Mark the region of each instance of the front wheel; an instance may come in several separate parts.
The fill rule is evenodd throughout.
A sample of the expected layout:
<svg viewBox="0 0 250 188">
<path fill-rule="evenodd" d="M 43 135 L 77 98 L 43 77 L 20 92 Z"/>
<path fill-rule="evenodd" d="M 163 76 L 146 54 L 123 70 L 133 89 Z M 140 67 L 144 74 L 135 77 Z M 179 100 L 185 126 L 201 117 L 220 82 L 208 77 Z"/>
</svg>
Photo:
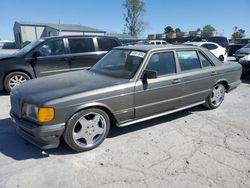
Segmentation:
<svg viewBox="0 0 250 188">
<path fill-rule="evenodd" d="M 210 109 L 214 109 L 219 107 L 222 103 L 224 99 L 225 93 L 225 86 L 221 83 L 216 84 L 213 88 L 212 93 L 207 97 L 205 105 L 207 107 Z"/>
<path fill-rule="evenodd" d="M 5 77 L 4 82 L 4 87 L 7 92 L 10 93 L 13 88 L 20 85 L 22 83 L 26 81 L 31 79 L 30 76 L 23 72 L 21 72 L 17 71 L 19 72 L 14 72 L 10 73 Z"/>
<path fill-rule="evenodd" d="M 79 112 L 72 116 L 67 123 L 65 131 L 63 137 L 67 144 L 74 150 L 78 152 L 87 151 L 95 148 L 101 144 L 104 140 L 108 134 L 110 127 L 110 121 L 108 116 L 103 110 L 96 108 L 91 108 Z"/>
</svg>

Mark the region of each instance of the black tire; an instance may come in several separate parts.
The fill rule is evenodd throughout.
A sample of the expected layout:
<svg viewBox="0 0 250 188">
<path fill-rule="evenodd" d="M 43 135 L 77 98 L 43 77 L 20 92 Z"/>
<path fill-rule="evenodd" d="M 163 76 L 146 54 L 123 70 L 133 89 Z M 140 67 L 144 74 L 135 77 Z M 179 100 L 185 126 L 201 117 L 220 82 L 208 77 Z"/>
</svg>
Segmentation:
<svg viewBox="0 0 250 188">
<path fill-rule="evenodd" d="M 224 57 L 225 56 L 221 55 L 219 56 L 219 60 L 223 62 L 224 61 Z"/>
<path fill-rule="evenodd" d="M 68 121 L 64 132 L 63 137 L 65 141 L 69 146 L 69 147 L 78 152 L 81 152 L 91 150 L 99 146 L 104 140 L 107 136 L 109 132 L 110 126 L 110 120 L 108 115 L 107 114 L 107 113 L 100 109 L 96 108 L 88 108 L 90 109 L 83 110 L 73 115 Z M 98 135 L 96 135 L 98 142 L 94 143 L 93 144 L 93 145 L 88 146 L 87 143 L 87 139 L 85 145 L 87 146 L 84 146 L 84 138 L 78 138 L 80 139 L 76 141 L 73 137 L 73 135 L 77 132 L 75 132 L 79 123 L 81 123 L 79 121 L 84 118 L 91 115 L 91 113 L 95 114 L 99 114 L 102 118 L 104 118 L 106 124 L 106 128 L 103 132 L 102 134 Z M 82 131 L 83 131 L 85 135 L 86 128 L 87 130 L 87 125 L 82 126 L 82 123 L 81 126 L 80 130 L 78 130 L 78 133 Z M 99 140 L 97 138 L 99 138 L 97 137 L 101 136 Z M 94 138 L 93 136 L 93 142 L 95 139 Z M 91 132 L 94 133 L 94 130 Z M 91 120 L 87 120 L 90 121 L 91 123 Z M 98 125 L 100 123 L 99 121 Z M 81 146 L 79 145 L 82 144 Z"/>
<path fill-rule="evenodd" d="M 4 88 L 9 94 L 11 91 L 11 90 L 22 82 L 26 81 L 31 79 L 30 76 L 23 72 L 19 71 L 15 72 L 12 72 L 5 76 L 4 83 Z M 18 84 L 15 86 L 13 86 L 12 78 L 13 80 L 15 77 L 18 78 L 22 78 L 24 79 L 20 80 L 19 84 Z"/>
<path fill-rule="evenodd" d="M 224 101 L 224 97 L 226 89 L 225 90 L 225 85 L 221 83 L 216 84 L 213 88 L 213 91 L 212 92 L 206 99 L 206 104 L 205 102 L 204 106 L 210 109 L 215 109 L 219 107 L 222 103 Z M 223 90 L 222 93 L 221 99 L 217 102 L 219 103 L 215 103 L 213 100 L 215 94 L 214 93 L 215 88 L 217 88 L 220 87 L 219 89 Z"/>
</svg>

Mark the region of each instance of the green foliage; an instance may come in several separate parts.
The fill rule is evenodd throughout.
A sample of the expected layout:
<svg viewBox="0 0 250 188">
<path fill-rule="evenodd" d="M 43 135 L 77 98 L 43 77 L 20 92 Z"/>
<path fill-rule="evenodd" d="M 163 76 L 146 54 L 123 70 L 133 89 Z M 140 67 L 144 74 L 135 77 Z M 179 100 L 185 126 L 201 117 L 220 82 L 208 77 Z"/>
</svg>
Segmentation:
<svg viewBox="0 0 250 188">
<path fill-rule="evenodd" d="M 126 14 L 124 14 L 125 26 L 125 27 L 129 34 L 133 36 L 137 36 L 143 31 L 144 31 L 146 25 L 142 18 L 143 13 L 145 13 L 145 4 L 143 1 L 139 0 L 124 0 L 124 1 L 123 5 L 126 10 Z"/>
<path fill-rule="evenodd" d="M 245 30 L 241 29 L 239 29 L 236 25 L 233 29 L 233 33 L 231 37 L 233 41 L 234 40 L 238 40 L 241 39 L 245 37 Z"/>
<path fill-rule="evenodd" d="M 174 33 L 174 29 L 170 26 L 166 26 L 168 27 L 164 27 L 166 28 L 164 29 L 166 34 L 170 33 Z"/>
<path fill-rule="evenodd" d="M 181 29 L 180 28 L 176 28 L 175 31 L 176 33 L 180 33 L 181 31 Z"/>
<path fill-rule="evenodd" d="M 202 30 L 202 35 L 205 36 L 212 36 L 215 32 L 216 34 L 216 29 L 212 26 L 208 24 L 209 25 L 204 26 Z"/>
</svg>

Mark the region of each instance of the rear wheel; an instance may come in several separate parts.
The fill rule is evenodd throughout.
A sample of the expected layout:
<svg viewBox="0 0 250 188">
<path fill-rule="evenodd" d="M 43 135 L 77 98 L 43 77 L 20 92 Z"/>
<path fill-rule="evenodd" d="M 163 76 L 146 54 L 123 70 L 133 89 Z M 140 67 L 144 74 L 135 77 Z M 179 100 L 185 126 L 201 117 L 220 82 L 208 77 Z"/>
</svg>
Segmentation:
<svg viewBox="0 0 250 188">
<path fill-rule="evenodd" d="M 5 90 L 9 93 L 14 87 L 18 86 L 22 83 L 26 81 L 31 79 L 30 76 L 23 72 L 14 72 L 10 73 L 5 77 L 4 82 L 4 86 Z"/>
<path fill-rule="evenodd" d="M 90 108 L 92 109 L 87 109 L 79 112 L 72 116 L 67 123 L 67 124 L 63 137 L 67 144 L 74 150 L 78 152 L 87 151 L 95 148 L 101 144 L 104 140 L 108 134 L 110 127 L 110 121 L 108 116 L 104 111 L 97 108 Z"/>
<path fill-rule="evenodd" d="M 225 86 L 221 83 L 219 83 L 215 85 L 213 89 L 211 94 L 207 97 L 205 105 L 207 107 L 210 109 L 214 109 L 219 107 L 222 103 L 224 99 L 225 93 Z"/>
</svg>

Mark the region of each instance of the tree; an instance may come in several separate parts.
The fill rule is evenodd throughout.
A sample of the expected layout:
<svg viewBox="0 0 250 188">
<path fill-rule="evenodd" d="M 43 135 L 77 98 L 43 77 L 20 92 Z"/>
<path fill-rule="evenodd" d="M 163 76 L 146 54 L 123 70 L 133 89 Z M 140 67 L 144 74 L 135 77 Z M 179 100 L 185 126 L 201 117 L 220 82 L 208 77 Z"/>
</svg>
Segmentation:
<svg viewBox="0 0 250 188">
<path fill-rule="evenodd" d="M 231 35 L 232 40 L 238 40 L 245 37 L 245 30 L 241 29 L 237 29 L 239 28 L 236 26 L 233 27 L 233 32 L 232 37 Z"/>
<path fill-rule="evenodd" d="M 202 35 L 207 36 L 212 36 L 216 31 L 216 30 L 213 26 L 209 25 L 207 25 L 203 27 L 202 31 Z"/>
<path fill-rule="evenodd" d="M 145 12 L 145 4 L 143 1 L 139 0 L 124 0 L 124 1 L 123 5 L 126 10 L 126 14 L 124 14 L 125 26 L 125 27 L 129 34 L 133 36 L 137 36 L 145 29 L 146 25 L 147 24 L 143 21 L 142 16 Z"/>
<path fill-rule="evenodd" d="M 181 29 L 180 28 L 176 28 L 175 31 L 176 33 L 180 33 L 181 31 Z"/>
<path fill-rule="evenodd" d="M 174 33 L 174 29 L 170 26 L 166 26 L 168 27 L 164 27 L 166 28 L 164 29 L 166 34 L 170 33 Z"/>
</svg>

